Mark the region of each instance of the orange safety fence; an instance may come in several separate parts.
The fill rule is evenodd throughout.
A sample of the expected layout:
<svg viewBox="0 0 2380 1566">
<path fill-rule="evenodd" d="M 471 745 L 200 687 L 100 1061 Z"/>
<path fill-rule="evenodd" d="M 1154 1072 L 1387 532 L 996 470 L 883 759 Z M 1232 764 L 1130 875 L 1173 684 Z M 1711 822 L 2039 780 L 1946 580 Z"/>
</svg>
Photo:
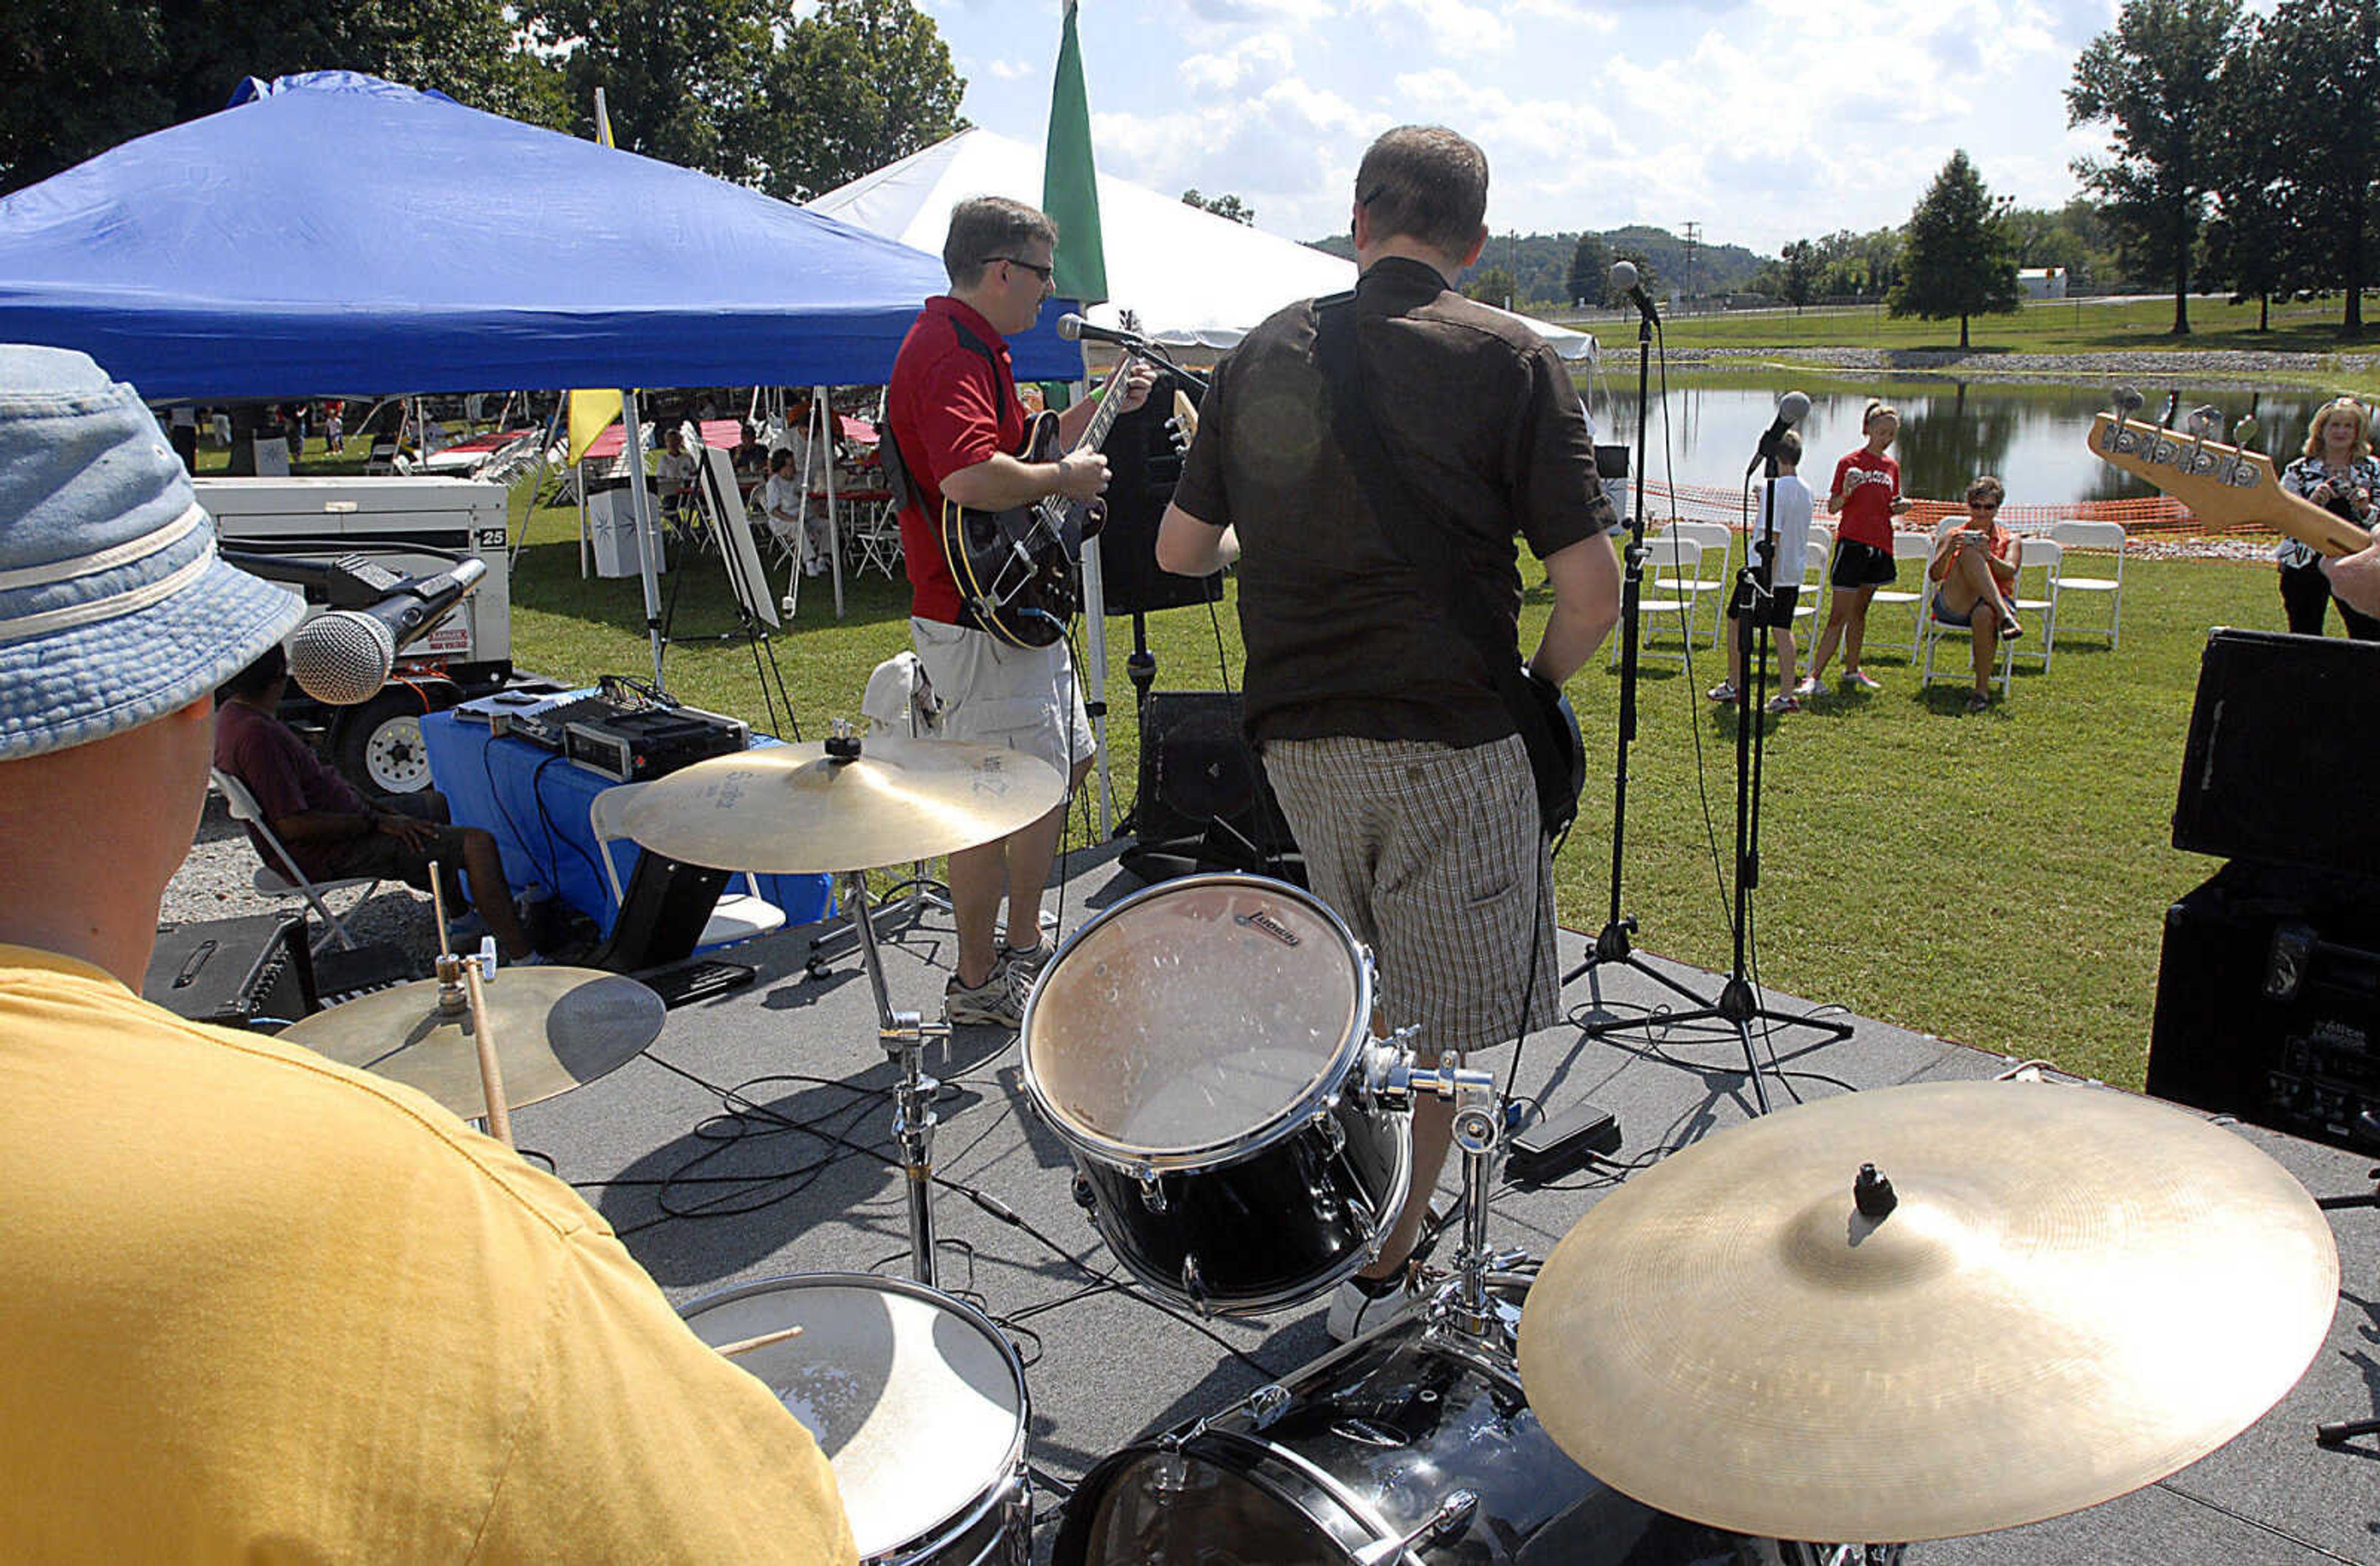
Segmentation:
<svg viewBox="0 0 2380 1566">
<path fill-rule="evenodd" d="M 2130 533 L 2191 536 L 2269 535 L 2271 528 L 2255 524 L 2216 525 L 2205 523 L 2178 500 L 2162 494 L 2152 498 L 2040 504 L 2007 504 L 2000 512 L 2001 524 L 2018 532 L 2042 531 L 2061 521 L 2115 521 Z M 1714 486 L 1654 482 L 1645 487 L 1647 520 L 1722 521 L 1741 530 L 1759 525 L 1756 513 L 1745 522 L 1743 492 Z M 1963 502 L 1914 498 L 1900 526 L 1928 531 L 1944 517 L 1964 514 Z"/>
</svg>

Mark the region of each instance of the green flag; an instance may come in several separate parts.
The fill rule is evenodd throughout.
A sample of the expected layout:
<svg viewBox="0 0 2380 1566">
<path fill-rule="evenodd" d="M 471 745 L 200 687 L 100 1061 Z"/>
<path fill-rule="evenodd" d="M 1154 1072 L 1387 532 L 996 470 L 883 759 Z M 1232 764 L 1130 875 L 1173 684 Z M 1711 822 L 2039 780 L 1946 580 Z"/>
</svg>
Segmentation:
<svg viewBox="0 0 2380 1566">
<path fill-rule="evenodd" d="M 1047 139 L 1042 209 L 1057 223 L 1061 237 L 1056 258 L 1054 285 L 1057 294 L 1089 304 L 1109 299 L 1090 136 L 1089 116 L 1077 27 L 1078 0 L 1066 0 Z"/>
</svg>

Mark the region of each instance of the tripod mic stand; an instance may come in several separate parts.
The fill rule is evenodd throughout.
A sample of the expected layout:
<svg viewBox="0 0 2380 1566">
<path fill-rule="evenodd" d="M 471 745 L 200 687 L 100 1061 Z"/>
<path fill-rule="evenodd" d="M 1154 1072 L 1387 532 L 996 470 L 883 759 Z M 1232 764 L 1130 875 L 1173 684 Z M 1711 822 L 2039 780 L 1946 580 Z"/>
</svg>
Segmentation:
<svg viewBox="0 0 2380 1566">
<path fill-rule="evenodd" d="M 1735 832 L 1736 867 L 1732 909 L 1732 960 L 1730 975 L 1716 1003 L 1666 1016 L 1668 1026 L 1716 1019 L 1733 1026 L 1741 1041 L 1757 1113 L 1766 1114 L 1770 1108 L 1755 1038 L 1755 1022 L 1804 1027 L 1825 1034 L 1831 1042 L 1849 1038 L 1853 1030 L 1848 1024 L 1784 1013 L 1762 1005 L 1748 977 L 1746 959 L 1752 893 L 1757 885 L 1761 771 L 1765 750 L 1763 722 L 1771 637 L 1767 611 L 1773 593 L 1776 556 L 1777 443 L 1788 428 L 1807 411 L 1807 398 L 1791 392 L 1780 402 L 1780 416 L 1761 442 L 1761 462 L 1765 468 L 1763 516 L 1759 538 L 1739 573 L 1752 640 L 1747 651 L 1753 678 L 1742 682 L 1736 745 Z M 1642 1024 L 1606 1023 L 1585 1029 L 1591 1037 Z"/>
<path fill-rule="evenodd" d="M 1609 904 L 1607 920 L 1585 960 L 1560 978 L 1563 988 L 1602 965 L 1621 964 L 1689 999 L 1699 1002 L 1701 996 L 1633 955 L 1632 938 L 1639 924 L 1623 911 L 1622 893 L 1629 752 L 1636 734 L 1641 598 L 1645 558 L 1645 497 L 1650 351 L 1657 318 L 1649 308 L 1640 310 L 1633 519 L 1628 526 L 1621 613 L 1621 668 L 1612 795 Z M 1585 1035 L 1592 1038 L 1611 1028 L 1636 1026 L 1632 1019 L 1586 1026 Z"/>
</svg>

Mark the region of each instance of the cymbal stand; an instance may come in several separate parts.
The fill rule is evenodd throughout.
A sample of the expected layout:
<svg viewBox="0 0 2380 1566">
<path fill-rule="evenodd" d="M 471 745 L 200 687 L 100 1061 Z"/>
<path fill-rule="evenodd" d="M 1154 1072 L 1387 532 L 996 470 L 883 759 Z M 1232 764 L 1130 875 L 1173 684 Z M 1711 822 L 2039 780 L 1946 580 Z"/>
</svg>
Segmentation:
<svg viewBox="0 0 2380 1566">
<path fill-rule="evenodd" d="M 2317 1444 L 2326 1447 L 2339 1447 L 2362 1437 L 2380 1433 L 2380 1417 L 2322 1423 L 2316 1428 Z M 2375 1184 L 2372 1191 L 2358 1195 L 2317 1198 L 2316 1206 L 2325 1211 L 2362 1208 L 2380 1208 L 2380 1167 L 2370 1171 Z M 2380 1129 L 2373 1124 L 2376 1117 L 2368 1111 L 2362 1117 L 2367 1129 Z"/>
<path fill-rule="evenodd" d="M 947 1024 L 924 1022 L 919 1013 L 892 1010 L 872 921 L 865 871 L 851 871 L 844 876 L 848 917 L 856 933 L 880 1019 L 880 1042 L 900 1071 L 893 1088 L 895 1112 L 892 1128 L 906 1177 L 913 1278 L 930 1287 L 936 1284 L 936 1244 L 930 1206 L 933 1132 L 938 1121 L 930 1101 L 941 1084 L 921 1071 L 922 1052 L 929 1039 L 947 1039 Z"/>
</svg>

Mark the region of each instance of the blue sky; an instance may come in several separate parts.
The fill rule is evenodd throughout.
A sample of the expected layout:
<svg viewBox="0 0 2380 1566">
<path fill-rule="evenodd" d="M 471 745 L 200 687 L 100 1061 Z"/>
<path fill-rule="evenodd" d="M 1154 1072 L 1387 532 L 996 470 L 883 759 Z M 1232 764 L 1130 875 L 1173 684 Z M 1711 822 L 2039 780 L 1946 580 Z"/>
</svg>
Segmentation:
<svg viewBox="0 0 2380 1566">
<path fill-rule="evenodd" d="M 1490 228 L 1533 232 L 1700 222 L 1706 243 L 1740 243 L 1769 255 L 1792 238 L 1901 223 L 1954 147 L 1966 149 L 1989 188 L 2027 206 L 2058 206 L 2076 192 L 2070 160 L 2105 148 L 2097 129 L 2068 130 L 2062 94 L 2080 50 L 2115 19 L 2116 0 L 1785 3 L 1781 0 L 1083 0 L 1081 25 L 1099 163 L 1105 171 L 1162 189 L 1235 193 L 1257 209 L 1258 227 L 1301 240 L 1344 227 L 1355 163 L 1373 134 L 1402 121 L 1446 122 L 1480 141 L 1491 160 Z M 1044 132 L 1061 11 L 1058 0 L 925 0 L 968 84 L 963 112 L 985 127 L 1037 143 Z"/>
</svg>

